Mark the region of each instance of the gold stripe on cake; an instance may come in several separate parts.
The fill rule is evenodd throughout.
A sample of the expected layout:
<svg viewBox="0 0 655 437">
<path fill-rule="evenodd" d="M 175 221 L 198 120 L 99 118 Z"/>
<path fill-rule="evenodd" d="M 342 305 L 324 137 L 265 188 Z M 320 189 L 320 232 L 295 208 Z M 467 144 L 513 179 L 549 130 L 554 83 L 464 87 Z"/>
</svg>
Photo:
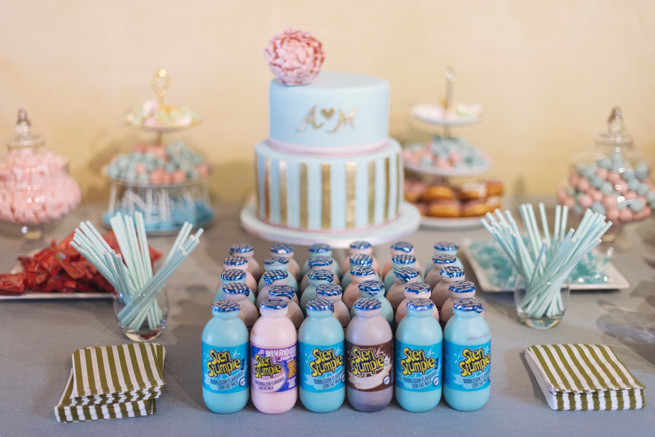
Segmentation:
<svg viewBox="0 0 655 437">
<path fill-rule="evenodd" d="M 390 159 L 388 156 L 385 160 L 385 194 L 384 213 L 388 220 L 390 217 L 389 207 L 390 199 L 389 200 L 390 194 Z"/>
<path fill-rule="evenodd" d="M 370 161 L 368 165 L 368 224 L 370 225 L 374 224 L 375 218 L 375 198 L 376 188 L 375 184 L 376 180 L 376 161 Z"/>
<path fill-rule="evenodd" d="M 356 213 L 356 176 L 357 166 L 356 162 L 347 162 L 346 165 L 346 228 L 351 228 L 355 227 Z"/>
<path fill-rule="evenodd" d="M 403 201 L 404 191 L 404 187 L 402 175 L 402 169 L 401 160 L 402 158 L 400 154 L 397 154 L 396 160 L 397 168 L 397 187 L 398 197 L 395 214 L 397 216 L 400 210 Z"/>
<path fill-rule="evenodd" d="M 280 223 L 283 225 L 287 225 L 287 165 L 285 161 L 279 161 L 279 183 L 280 187 L 279 191 L 280 201 Z"/>
<path fill-rule="evenodd" d="M 258 155 L 255 155 L 255 177 L 256 181 L 255 185 L 257 197 L 256 195 L 256 213 L 257 217 L 261 217 L 261 212 L 260 201 L 262 194 L 260 191 L 260 180 L 261 176 L 259 170 L 259 159 Z"/>
<path fill-rule="evenodd" d="M 328 230 L 331 226 L 331 185 L 330 164 L 321 164 L 321 172 L 322 194 L 321 219 L 321 227 Z"/>
<path fill-rule="evenodd" d="M 300 163 L 300 179 L 299 183 L 300 193 L 300 202 L 299 206 L 300 212 L 300 227 L 305 229 L 308 228 L 308 169 L 306 163 Z"/>
<path fill-rule="evenodd" d="M 264 181 L 265 203 L 265 218 L 270 221 L 271 217 L 270 192 L 271 163 L 271 157 L 265 157 L 264 166 Z"/>
</svg>

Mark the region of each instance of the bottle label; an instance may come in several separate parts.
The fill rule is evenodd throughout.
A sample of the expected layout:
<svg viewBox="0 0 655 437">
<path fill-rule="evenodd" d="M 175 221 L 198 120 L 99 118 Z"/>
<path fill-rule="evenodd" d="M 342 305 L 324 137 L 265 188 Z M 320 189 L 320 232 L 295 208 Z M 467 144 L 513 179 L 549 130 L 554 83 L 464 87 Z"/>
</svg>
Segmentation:
<svg viewBox="0 0 655 437">
<path fill-rule="evenodd" d="M 463 391 L 480 390 L 489 387 L 490 383 L 490 341 L 482 344 L 471 346 L 463 346 L 445 340 L 444 345 L 444 359 L 446 363 L 444 370 L 444 380 L 445 384 L 454 389 Z"/>
<path fill-rule="evenodd" d="M 296 388 L 297 362 L 296 358 L 297 350 L 295 344 L 289 347 L 277 349 L 261 348 L 251 343 L 251 372 L 253 389 L 265 393 L 282 392 Z"/>
<path fill-rule="evenodd" d="M 309 392 L 322 393 L 337 390 L 343 388 L 345 384 L 344 353 L 344 343 L 342 342 L 327 346 L 318 346 L 299 342 L 300 378 L 300 387 Z"/>
<path fill-rule="evenodd" d="M 347 381 L 348 387 L 361 391 L 380 391 L 393 386 L 393 369 L 392 340 L 376 345 L 358 345 L 346 342 L 347 376 Z"/>
<path fill-rule="evenodd" d="M 412 345 L 397 341 L 396 344 L 396 360 L 395 364 L 396 386 L 402 389 L 415 392 L 425 392 L 437 389 L 441 386 L 441 366 L 442 342 L 428 346 L 422 346 Z"/>
<path fill-rule="evenodd" d="M 203 384 L 203 388 L 213 393 L 218 393 L 225 394 L 238 392 L 248 388 L 247 370 L 248 358 L 248 344 L 247 342 L 235 347 L 214 347 L 202 341 Z"/>
</svg>

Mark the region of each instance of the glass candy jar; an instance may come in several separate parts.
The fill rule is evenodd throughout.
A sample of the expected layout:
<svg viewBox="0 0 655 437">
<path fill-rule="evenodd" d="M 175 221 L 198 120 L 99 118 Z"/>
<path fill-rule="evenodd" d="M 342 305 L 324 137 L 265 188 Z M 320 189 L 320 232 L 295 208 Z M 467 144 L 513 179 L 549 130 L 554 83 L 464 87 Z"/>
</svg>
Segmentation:
<svg viewBox="0 0 655 437">
<path fill-rule="evenodd" d="M 65 158 L 50 151 L 44 146 L 45 142 L 42 136 L 31 134 L 31 123 L 24 109 L 19 109 L 15 136 L 8 141 L 8 154 L 5 162 L 0 163 L 0 219 L 20 225 L 21 231 L 26 239 L 33 240 L 41 238 L 44 224 L 60 218 L 72 211 L 79 204 L 81 197 L 80 187 L 69 174 Z"/>
</svg>

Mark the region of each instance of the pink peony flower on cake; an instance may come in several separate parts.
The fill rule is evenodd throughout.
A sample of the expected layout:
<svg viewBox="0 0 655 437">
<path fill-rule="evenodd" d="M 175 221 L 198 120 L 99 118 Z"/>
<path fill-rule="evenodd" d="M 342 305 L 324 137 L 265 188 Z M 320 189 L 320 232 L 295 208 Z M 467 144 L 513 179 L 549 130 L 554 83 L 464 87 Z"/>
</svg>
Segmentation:
<svg viewBox="0 0 655 437">
<path fill-rule="evenodd" d="M 282 83 L 286 85 L 300 85 L 308 83 L 315 79 L 319 73 L 325 57 L 321 42 L 307 32 L 292 28 L 288 28 L 282 32 L 272 37 L 264 51 L 265 58 L 274 76 Z"/>
</svg>

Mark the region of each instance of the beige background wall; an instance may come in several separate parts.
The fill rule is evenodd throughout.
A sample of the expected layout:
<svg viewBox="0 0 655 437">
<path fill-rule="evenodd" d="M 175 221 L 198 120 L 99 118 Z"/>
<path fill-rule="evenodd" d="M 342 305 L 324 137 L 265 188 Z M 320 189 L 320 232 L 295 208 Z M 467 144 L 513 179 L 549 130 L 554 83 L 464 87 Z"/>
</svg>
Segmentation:
<svg viewBox="0 0 655 437">
<path fill-rule="evenodd" d="M 391 134 L 402 141 L 426 137 L 409 122 L 408 109 L 415 104 L 443 98 L 443 71 L 450 64 L 457 72 L 456 100 L 464 103 L 480 102 L 487 113 L 483 123 L 454 133 L 466 136 L 469 141 L 487 150 L 495 160 L 493 171 L 514 191 L 551 194 L 565 177 L 570 155 L 591 145 L 594 134 L 603 129 L 611 106 L 619 103 L 638 147 L 654 159 L 655 151 L 655 1 L 571 1 L 435 1 L 361 1 L 353 0 L 307 1 L 0 1 L 0 6 L 0 138 L 10 137 L 18 107 L 28 108 L 36 131 L 44 134 L 51 147 L 70 157 L 72 174 L 83 183 L 86 198 L 106 199 L 107 188 L 99 170 L 116 150 L 127 151 L 139 134 L 120 123 L 125 112 L 152 94 L 147 81 L 160 65 L 168 69 L 173 79 L 168 101 L 192 106 L 203 117 L 203 124 L 177 136 L 206 154 L 217 166 L 210 182 L 220 200 L 238 200 L 252 185 L 251 157 L 254 144 L 268 135 L 267 86 L 271 76 L 261 54 L 270 36 L 289 25 L 309 30 L 322 41 L 328 55 L 323 69 L 368 73 L 391 82 Z"/>
</svg>

